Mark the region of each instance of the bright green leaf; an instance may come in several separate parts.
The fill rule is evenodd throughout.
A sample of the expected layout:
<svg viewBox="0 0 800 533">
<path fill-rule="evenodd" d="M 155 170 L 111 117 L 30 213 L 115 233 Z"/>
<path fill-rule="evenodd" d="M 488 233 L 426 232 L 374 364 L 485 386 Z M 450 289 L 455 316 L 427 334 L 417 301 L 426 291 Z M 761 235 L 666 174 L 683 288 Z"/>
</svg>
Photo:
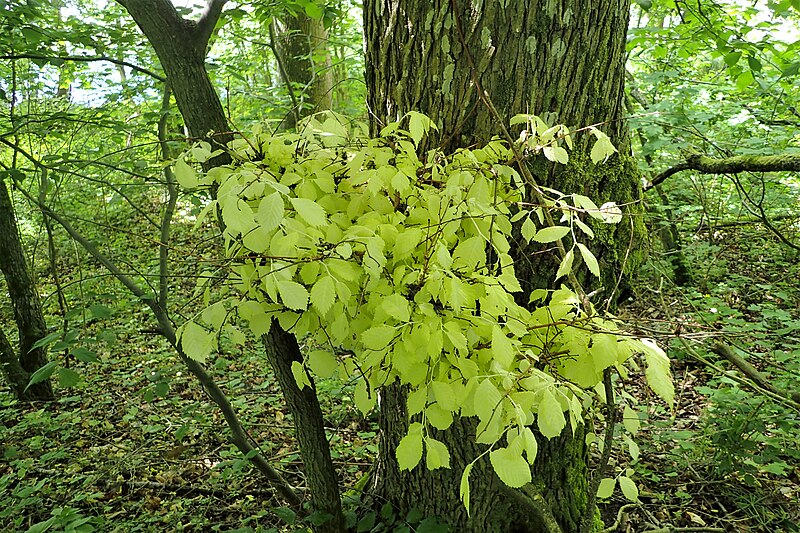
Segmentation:
<svg viewBox="0 0 800 533">
<path fill-rule="evenodd" d="M 606 134 L 595 128 L 592 127 L 588 129 L 597 139 L 592 148 L 590 155 L 593 163 L 597 164 L 602 161 L 606 161 L 608 157 L 609 157 L 618 151 L 617 150 Z"/>
<path fill-rule="evenodd" d="M 521 227 L 521 234 L 526 241 L 530 242 L 536 234 L 537 229 L 535 224 L 531 218 L 527 217 L 524 221 Z"/>
<path fill-rule="evenodd" d="M 563 147 L 557 146 L 544 146 L 542 150 L 543 154 L 548 160 L 560 163 L 561 164 L 567 164 L 569 157 L 567 151 Z"/>
<path fill-rule="evenodd" d="M 291 365 L 291 370 L 296 383 L 298 388 L 302 390 L 306 386 L 311 386 L 306 370 L 302 364 L 298 361 L 293 361 Z"/>
<path fill-rule="evenodd" d="M 602 499 L 606 499 L 611 497 L 613 493 L 614 489 L 616 485 L 616 479 L 612 478 L 603 478 L 600 482 L 597 492 L 597 497 Z"/>
<path fill-rule="evenodd" d="M 584 244 L 580 243 L 576 243 L 581 253 L 582 258 L 592 274 L 599 278 L 600 274 L 599 265 L 597 260 L 594 255 Z"/>
<path fill-rule="evenodd" d="M 421 239 L 423 235 L 422 231 L 418 228 L 408 228 L 397 236 L 394 249 L 392 251 L 394 257 L 399 258 L 404 257 L 411 254 Z"/>
<path fill-rule="evenodd" d="M 266 312 L 261 302 L 253 301 L 243 301 L 238 306 L 239 316 L 249 322 L 250 329 L 256 337 L 261 337 L 269 332 L 272 322 L 272 315 Z"/>
<path fill-rule="evenodd" d="M 474 464 L 474 462 L 467 465 L 464 470 L 461 477 L 459 488 L 459 492 L 460 498 L 465 507 L 468 517 L 470 512 L 470 492 L 469 477 Z"/>
<path fill-rule="evenodd" d="M 588 350 L 592 357 L 595 371 L 599 373 L 612 366 L 618 361 L 619 343 L 614 335 L 603 333 L 599 333 L 591 336 L 591 345 Z"/>
<path fill-rule="evenodd" d="M 496 386 L 492 383 L 491 379 L 485 378 L 475 391 L 474 398 L 475 404 L 474 408 L 477 415 L 481 421 L 485 421 L 492 417 L 496 409 L 498 409 L 502 397 Z"/>
<path fill-rule="evenodd" d="M 439 430 L 446 430 L 453 424 L 453 415 L 451 411 L 443 408 L 438 402 L 429 405 L 425 410 L 425 415 L 429 424 Z"/>
<path fill-rule="evenodd" d="M 318 376 L 324 378 L 332 377 L 338 368 L 338 361 L 332 352 L 325 350 L 311 350 L 308 355 L 308 364 L 311 370 Z"/>
<path fill-rule="evenodd" d="M 402 438 L 395 452 L 400 470 L 411 470 L 421 461 L 423 449 L 422 434 L 422 425 L 419 422 L 410 424 L 408 434 Z"/>
<path fill-rule="evenodd" d="M 191 189 L 198 186 L 198 179 L 195 170 L 189 165 L 186 162 L 183 158 L 179 158 L 175 163 L 174 170 L 175 177 L 181 187 L 187 189 Z"/>
<path fill-rule="evenodd" d="M 433 470 L 439 468 L 450 468 L 450 454 L 447 446 L 443 443 L 430 437 L 425 439 L 426 457 L 426 465 L 429 470 Z"/>
<path fill-rule="evenodd" d="M 556 275 L 556 279 L 558 279 L 569 274 L 572 270 L 574 259 L 574 251 L 571 247 L 566 253 L 559 265 Z"/>
<path fill-rule="evenodd" d="M 552 226 L 539 229 L 534 237 L 535 242 L 546 243 L 554 242 L 564 237 L 570 233 L 570 228 L 565 226 Z"/>
<path fill-rule="evenodd" d="M 388 326 L 378 326 L 364 331 L 361 335 L 361 341 L 366 348 L 372 350 L 387 350 L 397 333 L 395 328 Z"/>
<path fill-rule="evenodd" d="M 309 294 L 304 286 L 296 282 L 288 280 L 282 280 L 277 282 L 278 290 L 280 294 L 281 300 L 286 307 L 293 310 L 304 311 L 308 306 Z"/>
<path fill-rule="evenodd" d="M 492 343 L 491 341 L 492 354 L 494 358 L 502 368 L 506 369 L 510 367 L 516 353 L 516 351 L 512 342 L 498 325 L 494 325 L 492 332 Z"/>
<path fill-rule="evenodd" d="M 620 488 L 627 499 L 633 502 L 638 501 L 638 489 L 636 485 L 629 477 L 625 476 L 619 476 L 618 480 Z"/>
<path fill-rule="evenodd" d="M 299 216 L 309 224 L 313 226 L 322 226 L 326 224 L 326 214 L 324 208 L 312 200 L 304 198 L 289 198 L 292 205 Z"/>
<path fill-rule="evenodd" d="M 327 275 L 319 278 L 311 289 L 310 296 L 310 301 L 314 308 L 319 312 L 320 316 L 324 316 L 332 306 L 336 298 L 336 282 L 333 277 Z"/>
<path fill-rule="evenodd" d="M 211 327 L 212 329 L 216 330 L 220 329 L 227 316 L 227 312 L 223 303 L 221 302 L 216 302 L 202 311 L 201 315 L 204 323 Z"/>
<path fill-rule="evenodd" d="M 588 212 L 590 215 L 597 212 L 598 208 L 592 200 L 586 196 L 578 194 L 574 194 L 572 195 L 575 206 Z"/>
<path fill-rule="evenodd" d="M 192 321 L 185 324 L 181 330 L 180 339 L 181 346 L 183 351 L 186 356 L 201 363 L 205 361 L 207 357 L 216 347 L 216 336 L 201 326 Z"/>
<path fill-rule="evenodd" d="M 283 198 L 280 193 L 275 192 L 262 198 L 259 204 L 258 209 L 255 215 L 255 219 L 260 225 L 262 230 L 268 232 L 277 228 L 283 219 L 285 210 Z"/>
<path fill-rule="evenodd" d="M 354 403 L 361 413 L 365 416 L 373 409 L 377 402 L 376 396 L 375 392 L 371 390 L 366 381 L 362 379 L 356 385 L 354 391 Z"/>
<path fill-rule="evenodd" d="M 526 453 L 528 464 L 533 465 L 538 452 L 538 443 L 532 431 L 529 427 L 526 426 L 521 428 L 520 433 L 520 437 L 522 440 L 524 452 Z"/>
<path fill-rule="evenodd" d="M 538 406 L 537 421 L 539 429 L 544 436 L 548 438 L 553 438 L 560 435 L 566 425 L 566 421 L 561 404 L 557 400 L 550 389 L 545 389 L 542 394 L 542 398 Z"/>
<path fill-rule="evenodd" d="M 407 322 L 410 318 L 410 309 L 408 300 L 400 294 L 394 293 L 384 298 L 380 306 L 387 314 L 399 322 Z"/>
<path fill-rule="evenodd" d="M 646 375 L 649 385 L 654 392 L 666 402 L 671 405 L 674 399 L 674 386 L 671 377 L 668 358 L 664 352 L 655 342 L 648 339 L 644 339 L 640 342 L 643 347 L 647 366 L 646 371 Z"/>
<path fill-rule="evenodd" d="M 738 90 L 743 90 L 751 85 L 754 81 L 754 76 L 752 70 L 746 70 L 737 77 L 735 84 Z"/>
<path fill-rule="evenodd" d="M 627 446 L 628 446 L 628 450 L 631 457 L 634 462 L 638 460 L 640 451 L 638 444 L 628 435 L 624 433 L 623 439 Z"/>
<path fill-rule="evenodd" d="M 490 452 L 490 460 L 495 472 L 501 480 L 510 487 L 515 488 L 521 487 L 531 482 L 531 470 L 529 464 L 522 456 L 521 450 L 509 448 L 503 448 Z"/>
<path fill-rule="evenodd" d="M 627 431 L 635 435 L 638 431 L 640 427 L 640 420 L 637 412 L 628 405 L 625 406 L 623 413 L 623 424 Z"/>
<path fill-rule="evenodd" d="M 458 407 L 456 402 L 454 388 L 448 383 L 437 381 L 432 381 L 429 385 L 433 393 L 434 398 L 441 407 L 449 411 L 456 411 Z"/>
</svg>

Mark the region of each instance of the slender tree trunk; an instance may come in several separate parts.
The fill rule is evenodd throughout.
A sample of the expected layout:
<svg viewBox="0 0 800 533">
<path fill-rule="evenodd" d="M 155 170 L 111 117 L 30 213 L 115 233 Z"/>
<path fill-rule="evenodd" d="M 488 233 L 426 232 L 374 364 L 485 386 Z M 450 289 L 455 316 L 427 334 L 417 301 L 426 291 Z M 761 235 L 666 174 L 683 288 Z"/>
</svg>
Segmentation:
<svg viewBox="0 0 800 533">
<path fill-rule="evenodd" d="M 323 20 L 311 18 L 302 11 L 293 16 L 286 16 L 281 22 L 275 44 L 284 68 L 282 72 L 283 80 L 294 94 L 299 108 L 288 114 L 285 123 L 288 127 L 295 127 L 295 118 L 301 118 L 315 112 L 332 109 L 333 77 L 332 59 L 328 46 L 328 32 L 324 25 Z"/>
<path fill-rule="evenodd" d="M 212 138 L 221 145 L 233 137 L 227 130 L 227 123 L 220 100 L 207 74 L 204 64 L 207 44 L 226 0 L 209 0 L 208 9 L 196 23 L 181 18 L 169 0 L 118 0 L 128 11 L 154 48 L 165 70 L 185 124 L 193 136 L 204 138 L 209 131 L 224 132 Z M 290 384 L 284 376 L 291 376 L 291 362 L 303 359 L 295 338 L 274 324 L 271 333 L 264 338 L 264 347 L 282 386 L 282 391 L 292 414 L 308 479 L 313 509 L 330 516 L 328 520 L 315 528 L 322 533 L 339 533 L 345 529 L 336 471 L 332 462 L 317 397 L 306 390 L 300 391 L 292 379 Z M 224 154 L 206 163 L 210 167 L 230 163 L 229 154 Z"/>
<path fill-rule="evenodd" d="M 340 505 L 339 481 L 332 466 L 332 460 L 324 427 L 323 415 L 318 399 L 313 379 L 309 376 L 312 386 L 299 389 L 291 369 L 291 363 L 295 361 L 302 362 L 303 358 L 294 335 L 281 329 L 276 320 L 274 321 L 264 344 L 268 360 L 272 365 L 290 411 L 295 418 L 300 417 L 295 423 L 296 435 L 302 453 L 308 485 L 312 488 L 312 501 L 317 509 L 330 514 L 329 521 L 318 530 L 336 533 L 344 531 L 344 523 Z"/>
<path fill-rule="evenodd" d="M 368 99 L 373 131 L 413 110 L 424 112 L 439 126 L 438 134 L 429 139 L 426 147 L 439 146 L 447 150 L 484 143 L 500 132 L 500 125 L 480 99 L 474 80 L 478 80 L 506 124 L 514 114 L 535 113 L 550 124 L 564 123 L 572 129 L 600 123 L 622 154 L 628 153 L 626 126 L 622 120 L 626 34 L 629 0 L 570 0 L 519 2 L 468 2 L 464 0 L 364 0 Z M 474 425 L 463 420 L 435 438 L 445 441 L 451 451 L 451 469 L 428 472 L 421 466 L 410 472 L 400 472 L 393 452 L 408 426 L 403 392 L 394 387 L 381 397 L 381 446 L 373 486 L 380 496 L 396 505 L 401 515 L 412 507 L 445 518 L 456 532 L 556 531 L 547 519 L 550 512 L 563 532 L 575 533 L 586 510 L 589 468 L 583 436 L 567 434 L 552 440 L 541 439 L 531 486 L 517 492 L 504 487 L 486 464 L 472 471 L 472 515 L 468 519 L 458 497 L 459 480 L 464 466 L 486 449 L 474 444 Z M 612 200 L 621 205 L 639 200 L 637 169 L 626 154 L 595 167 L 586 154 L 590 139 L 580 135 L 568 165 L 560 166 L 536 161 L 532 167 L 539 183 L 569 193 L 583 193 L 599 203 Z M 631 268 L 636 258 L 627 252 L 629 243 L 638 244 L 645 229 L 634 216 L 619 228 L 597 228 L 594 250 L 606 275 L 602 280 L 605 291 L 611 294 L 624 267 Z M 526 291 L 552 283 L 557 265 L 535 246 L 515 249 L 516 271 Z"/>
<path fill-rule="evenodd" d="M 47 328 L 38 294 L 28 267 L 27 260 L 20 240 L 11 198 L 4 181 L 0 180 L 0 269 L 3 273 L 13 307 L 14 318 L 19 332 L 19 356 L 13 358 L 13 349 L 5 334 L 0 342 L 1 363 L 6 376 L 19 399 L 28 400 L 51 400 L 54 396 L 49 380 L 45 380 L 31 386 L 25 391 L 30 375 L 48 362 L 43 348 L 32 348 L 36 342 L 47 335 Z"/>
<path fill-rule="evenodd" d="M 310 100 L 316 111 L 330 110 L 332 106 L 334 75 L 328 39 L 329 35 L 322 19 L 316 19 L 306 16 L 300 16 L 300 23 L 303 34 L 307 37 L 309 56 L 309 61 L 311 65 L 312 78 L 310 90 Z"/>
<path fill-rule="evenodd" d="M 221 102 L 205 68 L 206 48 L 225 1 L 221 0 L 210 0 L 207 12 L 197 21 L 190 21 L 182 18 L 169 0 L 117 0 L 128 11 L 153 47 L 169 80 L 177 105 L 191 136 L 197 139 L 210 139 L 220 145 L 227 143 L 232 137 Z M 214 165 L 227 164 L 230 160 L 227 153 L 208 163 Z"/>
</svg>

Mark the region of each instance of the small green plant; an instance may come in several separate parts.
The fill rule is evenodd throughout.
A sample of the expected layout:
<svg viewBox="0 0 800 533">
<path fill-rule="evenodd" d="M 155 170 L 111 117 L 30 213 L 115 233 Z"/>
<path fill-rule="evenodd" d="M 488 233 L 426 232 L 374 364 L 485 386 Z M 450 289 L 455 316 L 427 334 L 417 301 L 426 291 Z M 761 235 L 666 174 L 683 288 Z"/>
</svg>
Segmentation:
<svg viewBox="0 0 800 533">
<path fill-rule="evenodd" d="M 97 530 L 102 523 L 98 518 L 92 517 L 84 517 L 78 510 L 68 507 L 52 509 L 51 518 L 35 524 L 27 529 L 26 533 L 44 533 L 48 532 L 69 533 L 91 533 Z"/>
</svg>

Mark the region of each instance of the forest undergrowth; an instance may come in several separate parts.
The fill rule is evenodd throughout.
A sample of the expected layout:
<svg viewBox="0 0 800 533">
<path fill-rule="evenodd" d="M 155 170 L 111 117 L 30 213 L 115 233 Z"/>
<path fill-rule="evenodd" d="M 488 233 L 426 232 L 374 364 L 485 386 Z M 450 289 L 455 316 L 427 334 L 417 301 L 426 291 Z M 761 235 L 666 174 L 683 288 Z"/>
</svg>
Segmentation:
<svg viewBox="0 0 800 533">
<path fill-rule="evenodd" d="M 634 468 L 641 501 L 632 504 L 616 496 L 599 502 L 608 531 L 681 531 L 725 531 L 758 532 L 797 531 L 800 523 L 800 417 L 797 412 L 754 391 L 735 378 L 741 374 L 712 351 L 717 343 L 731 346 L 783 391 L 800 389 L 800 267 L 795 257 L 756 227 L 744 226 L 716 233 L 700 232 L 683 249 L 695 267 L 691 284 L 680 288 L 671 283 L 667 265 L 655 250 L 636 283 L 633 297 L 623 304 L 618 314 L 640 334 L 658 339 L 672 357 L 676 389 L 675 409 L 651 408 L 642 418 L 634 461 L 629 447 L 615 449 L 610 464 L 615 470 Z M 148 330 L 148 317 L 136 302 L 123 303 L 106 277 L 91 283 L 95 301 L 81 327 L 81 337 L 94 339 L 99 362 L 66 361 L 57 350 L 50 355 L 80 375 L 78 383 L 61 383 L 56 402 L 21 405 L 5 390 L 0 396 L 0 531 L 294 531 L 298 527 L 294 513 L 282 504 L 230 442 L 222 417 L 159 336 Z M 302 488 L 305 484 L 290 417 L 261 350 L 251 345 L 228 346 L 212 367 L 252 437 L 291 484 Z M 344 487 L 352 489 L 368 472 L 377 444 L 375 420 L 363 420 L 355 408 L 350 385 L 326 380 L 318 384 L 335 461 Z M 205 240 L 187 227 L 180 232 L 180 245 L 200 261 Z M 379 531 L 380 518 L 349 509 L 356 531 Z M 634 374 L 629 392 L 647 406 L 649 391 Z M 190 308 L 192 283 L 179 283 Z M 147 255 L 145 250 L 126 250 L 131 258 Z M 44 300 L 51 313 L 55 311 L 52 297 Z"/>
</svg>

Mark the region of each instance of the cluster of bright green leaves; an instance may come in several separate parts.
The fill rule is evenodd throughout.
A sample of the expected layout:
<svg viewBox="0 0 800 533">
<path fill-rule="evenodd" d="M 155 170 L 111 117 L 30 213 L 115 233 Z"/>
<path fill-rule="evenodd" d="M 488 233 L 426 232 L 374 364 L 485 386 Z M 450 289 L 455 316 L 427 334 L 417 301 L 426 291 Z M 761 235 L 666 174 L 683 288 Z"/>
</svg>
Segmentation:
<svg viewBox="0 0 800 533">
<path fill-rule="evenodd" d="M 510 121 L 511 126 L 524 124 L 525 128 L 520 132 L 519 143 L 521 147 L 536 154 L 541 153 L 550 161 L 566 164 L 569 158 L 566 146 L 570 151 L 574 148 L 572 138 L 572 134 L 568 128 L 562 124 L 551 126 L 538 116 L 529 114 L 517 114 Z M 588 132 L 595 137 L 595 141 L 590 152 L 590 156 L 593 163 L 605 162 L 611 155 L 618 151 L 606 134 L 594 126 L 589 126 L 581 130 Z"/>
<path fill-rule="evenodd" d="M 432 123 L 416 112 L 407 117 L 408 131 L 393 123 L 372 139 L 352 133 L 334 116 L 323 122 L 312 120 L 303 134 L 261 135 L 235 142 L 230 148 L 237 165 L 214 169 L 199 178 L 187 162 L 176 162 L 176 174 L 183 185 L 216 185 L 216 199 L 206 210 L 222 217 L 232 297 L 216 302 L 181 328 L 182 347 L 190 357 L 201 360 L 214 351 L 220 330 L 239 331 L 231 323 L 234 316 L 246 320 L 255 336 L 267 333 L 273 320 L 318 348 L 292 367 L 298 386 L 310 385 L 309 373 L 357 380 L 355 403 L 364 414 L 376 405 L 376 389 L 397 381 L 408 386 L 407 408 L 412 423 L 395 452 L 401 468 L 412 469 L 424 458 L 428 469 L 449 467 L 450 453 L 445 444 L 435 439 L 429 429 L 447 430 L 457 416 L 477 417 L 477 441 L 490 446 L 489 458 L 500 479 L 514 488 L 528 483 L 537 448 L 534 428 L 547 438 L 559 436 L 568 424 L 574 430 L 595 398 L 604 370 L 613 366 L 624 374 L 624 364 L 635 351 L 647 355 L 648 377 L 656 392 L 669 402 L 673 395 L 666 355 L 654 345 L 619 334 L 617 324 L 583 307 L 577 295 L 566 288 L 532 293 L 533 311 L 515 303 L 514 294 L 521 291 L 509 251 L 513 217 L 526 217 L 523 233 L 542 243 L 573 236 L 573 226 L 592 234 L 575 213 L 588 212 L 608 222 L 619 217 L 615 206 L 596 207 L 587 197 L 575 196 L 569 210 L 564 202 L 538 208 L 565 212 L 565 226 L 546 227 L 535 212 L 522 211 L 523 181 L 510 164 L 513 151 L 497 139 L 480 148 L 448 154 L 432 151 L 421 161 L 415 150 Z M 598 264 L 586 247 L 573 242 L 595 274 Z M 461 494 L 468 506 L 470 466 L 464 473 Z M 195 147 L 194 159 L 212 156 L 207 146 Z"/>
</svg>

